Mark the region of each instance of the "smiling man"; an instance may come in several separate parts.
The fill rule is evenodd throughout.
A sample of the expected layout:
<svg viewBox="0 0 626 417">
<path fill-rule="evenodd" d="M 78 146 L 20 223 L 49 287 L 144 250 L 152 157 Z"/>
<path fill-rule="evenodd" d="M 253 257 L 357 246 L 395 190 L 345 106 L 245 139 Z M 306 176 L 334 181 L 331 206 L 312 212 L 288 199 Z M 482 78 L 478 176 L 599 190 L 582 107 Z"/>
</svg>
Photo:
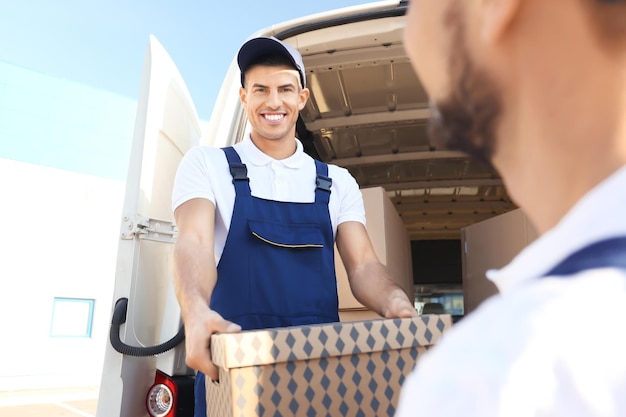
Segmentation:
<svg viewBox="0 0 626 417">
<path fill-rule="evenodd" d="M 206 416 L 204 373 L 215 380 L 218 373 L 210 358 L 209 342 L 212 333 L 333 322 L 338 321 L 338 301 L 334 262 L 334 241 L 345 266 L 353 294 L 359 301 L 384 317 L 410 317 L 418 314 L 402 288 L 396 285 L 376 256 L 364 225 L 365 215 L 361 193 L 355 180 L 345 169 L 319 162 L 304 153 L 302 144 L 295 136 L 297 119 L 309 96 L 302 58 L 297 50 L 275 38 L 253 38 L 242 46 L 238 54 L 238 62 L 241 72 L 240 100 L 250 122 L 251 132 L 243 141 L 227 148 L 195 147 L 186 154 L 178 170 L 173 192 L 174 215 L 179 232 L 175 248 L 175 286 L 184 322 L 187 364 L 197 370 L 195 416 Z"/>
<path fill-rule="evenodd" d="M 436 147 L 462 150 L 498 169 L 513 199 L 531 219 L 541 236 L 501 270 L 487 272 L 500 291 L 447 332 L 438 345 L 421 359 L 413 373 L 405 380 L 396 417 L 417 416 L 626 416 L 626 235 L 626 0 L 411 0 L 404 41 L 413 66 L 431 98 L 431 136 Z"/>
</svg>

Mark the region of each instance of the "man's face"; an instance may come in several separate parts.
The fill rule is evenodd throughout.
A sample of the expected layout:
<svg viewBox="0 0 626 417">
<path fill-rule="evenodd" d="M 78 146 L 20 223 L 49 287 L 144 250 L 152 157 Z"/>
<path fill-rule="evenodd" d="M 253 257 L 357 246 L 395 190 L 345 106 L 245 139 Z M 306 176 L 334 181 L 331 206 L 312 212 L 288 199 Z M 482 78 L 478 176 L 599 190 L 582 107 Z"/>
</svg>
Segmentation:
<svg viewBox="0 0 626 417">
<path fill-rule="evenodd" d="M 466 19 L 463 13 L 463 0 L 412 0 L 410 4 L 404 38 L 405 46 L 415 70 L 429 95 L 431 112 L 430 127 L 431 141 L 435 147 L 463 151 L 483 162 L 490 164 L 495 151 L 497 122 L 502 110 L 499 90 L 486 71 L 478 67 L 470 55 L 466 33 Z"/>
<path fill-rule="evenodd" d="M 299 112 L 305 105 L 309 95 L 309 90 L 300 87 L 299 78 L 299 72 L 287 66 L 268 66 L 258 65 L 247 70 L 245 78 L 245 87 L 240 88 L 240 97 L 243 105 L 247 112 L 248 118 L 252 126 L 252 135 L 253 139 L 277 140 L 282 139 L 293 139 Z"/>
</svg>

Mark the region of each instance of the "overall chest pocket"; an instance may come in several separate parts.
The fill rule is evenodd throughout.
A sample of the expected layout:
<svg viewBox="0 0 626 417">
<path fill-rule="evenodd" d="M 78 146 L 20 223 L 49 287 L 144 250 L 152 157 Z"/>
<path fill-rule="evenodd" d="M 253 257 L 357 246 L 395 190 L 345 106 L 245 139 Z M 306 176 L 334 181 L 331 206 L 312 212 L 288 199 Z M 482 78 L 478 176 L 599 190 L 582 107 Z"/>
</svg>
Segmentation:
<svg viewBox="0 0 626 417">
<path fill-rule="evenodd" d="M 262 241 L 270 245 L 291 249 L 320 248 L 324 248 L 324 241 L 322 233 L 318 225 L 306 223 L 302 224 L 298 223 L 285 223 L 249 220 L 248 225 L 253 236 Z"/>
<path fill-rule="evenodd" d="M 336 301 L 336 282 L 333 275 L 326 272 L 329 263 L 334 265 L 332 254 L 333 248 L 327 248 L 319 225 L 308 223 L 295 223 L 249 220 L 248 224 L 251 235 L 250 239 L 253 248 L 251 252 L 250 268 L 252 304 L 259 314 L 274 314 L 295 316 L 315 314 L 330 309 Z"/>
</svg>

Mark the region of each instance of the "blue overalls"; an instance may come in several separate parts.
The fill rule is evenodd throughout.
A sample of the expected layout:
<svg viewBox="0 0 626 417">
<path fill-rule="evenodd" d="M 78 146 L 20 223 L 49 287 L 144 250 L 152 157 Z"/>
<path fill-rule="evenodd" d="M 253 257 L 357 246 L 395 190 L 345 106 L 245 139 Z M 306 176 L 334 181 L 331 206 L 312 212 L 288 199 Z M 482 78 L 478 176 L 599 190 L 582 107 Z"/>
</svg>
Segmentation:
<svg viewBox="0 0 626 417">
<path fill-rule="evenodd" d="M 593 243 L 572 254 L 543 276 L 558 276 L 567 277 L 587 269 L 603 267 L 614 267 L 626 270 L 626 236 L 611 238 Z"/>
<path fill-rule="evenodd" d="M 211 299 L 211 308 L 219 313 L 226 319 L 240 325 L 244 330 L 335 322 L 339 321 L 337 288 L 334 261 L 334 237 L 328 208 L 331 180 L 328 176 L 328 165 L 315 160 L 316 170 L 315 197 L 314 203 L 297 203 L 273 201 L 255 197 L 251 195 L 247 170 L 233 147 L 223 148 L 227 158 L 236 193 L 232 218 L 224 249 L 217 267 L 218 277 Z M 196 416 L 206 416 L 204 375 L 198 373 L 196 377 Z"/>
</svg>

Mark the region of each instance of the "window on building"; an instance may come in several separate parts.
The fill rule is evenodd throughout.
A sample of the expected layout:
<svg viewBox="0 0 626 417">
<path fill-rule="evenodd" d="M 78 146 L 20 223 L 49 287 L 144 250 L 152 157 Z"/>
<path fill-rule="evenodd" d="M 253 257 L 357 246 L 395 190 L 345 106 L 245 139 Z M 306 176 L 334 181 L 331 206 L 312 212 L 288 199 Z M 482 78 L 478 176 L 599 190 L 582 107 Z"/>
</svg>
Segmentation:
<svg viewBox="0 0 626 417">
<path fill-rule="evenodd" d="M 51 337 L 91 337 L 95 299 L 66 298 L 54 298 L 50 334 Z"/>
</svg>

